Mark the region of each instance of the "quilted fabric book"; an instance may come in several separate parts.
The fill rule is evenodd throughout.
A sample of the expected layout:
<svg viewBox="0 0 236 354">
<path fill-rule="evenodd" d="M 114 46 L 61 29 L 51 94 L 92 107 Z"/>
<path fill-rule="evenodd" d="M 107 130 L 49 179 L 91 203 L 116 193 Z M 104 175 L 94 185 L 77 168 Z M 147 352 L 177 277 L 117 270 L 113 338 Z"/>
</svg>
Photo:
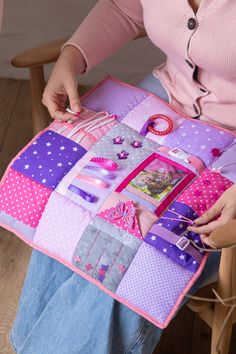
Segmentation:
<svg viewBox="0 0 236 354">
<path fill-rule="evenodd" d="M 96 285 L 102 290 L 140 314 L 159 327 L 166 327 L 175 314 L 183 298 L 204 269 L 208 253 L 203 251 L 199 235 L 187 230 L 188 225 L 215 203 L 222 193 L 236 181 L 236 172 L 234 166 L 236 159 L 236 141 L 234 133 L 187 117 L 174 110 L 166 103 L 154 95 L 108 77 L 82 98 L 83 111 L 77 121 L 72 124 L 55 121 L 46 129 L 38 134 L 10 163 L 0 183 L 0 224 L 15 234 L 28 244 L 62 263 Z"/>
</svg>

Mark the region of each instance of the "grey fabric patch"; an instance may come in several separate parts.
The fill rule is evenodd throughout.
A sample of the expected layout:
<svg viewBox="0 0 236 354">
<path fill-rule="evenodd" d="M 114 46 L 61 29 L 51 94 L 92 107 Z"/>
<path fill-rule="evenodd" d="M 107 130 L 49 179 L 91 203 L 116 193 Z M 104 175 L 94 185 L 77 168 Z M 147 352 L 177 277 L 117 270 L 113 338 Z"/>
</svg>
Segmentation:
<svg viewBox="0 0 236 354">
<path fill-rule="evenodd" d="M 119 284 L 130 264 L 142 242 L 141 240 L 104 220 L 98 217 L 96 217 L 88 227 L 87 227 L 79 241 L 72 259 L 72 264 L 100 282 L 106 287 L 113 292 L 115 292 Z"/>
</svg>

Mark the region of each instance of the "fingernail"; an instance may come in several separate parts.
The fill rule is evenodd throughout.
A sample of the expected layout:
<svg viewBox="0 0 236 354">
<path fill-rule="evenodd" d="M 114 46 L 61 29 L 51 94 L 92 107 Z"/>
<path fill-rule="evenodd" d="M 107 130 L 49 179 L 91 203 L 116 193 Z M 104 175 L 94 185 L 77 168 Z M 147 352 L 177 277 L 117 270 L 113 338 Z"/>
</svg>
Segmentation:
<svg viewBox="0 0 236 354">
<path fill-rule="evenodd" d="M 74 111 L 78 114 L 80 114 L 81 108 L 79 105 L 75 105 L 73 108 Z"/>
</svg>

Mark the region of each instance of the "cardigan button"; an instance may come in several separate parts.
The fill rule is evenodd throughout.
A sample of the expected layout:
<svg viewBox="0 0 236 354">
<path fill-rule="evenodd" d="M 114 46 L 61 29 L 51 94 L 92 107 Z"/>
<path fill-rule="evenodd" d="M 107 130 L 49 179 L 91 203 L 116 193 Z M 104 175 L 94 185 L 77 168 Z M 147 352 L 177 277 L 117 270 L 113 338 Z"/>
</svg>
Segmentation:
<svg viewBox="0 0 236 354">
<path fill-rule="evenodd" d="M 193 18 L 189 18 L 187 25 L 190 30 L 193 30 L 196 26 L 197 23 L 195 19 Z"/>
</svg>

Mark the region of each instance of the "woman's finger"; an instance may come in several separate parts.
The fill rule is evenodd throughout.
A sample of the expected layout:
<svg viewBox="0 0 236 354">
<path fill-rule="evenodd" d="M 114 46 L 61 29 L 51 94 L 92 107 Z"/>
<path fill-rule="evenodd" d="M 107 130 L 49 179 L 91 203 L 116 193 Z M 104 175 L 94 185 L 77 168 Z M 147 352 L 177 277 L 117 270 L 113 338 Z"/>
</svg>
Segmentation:
<svg viewBox="0 0 236 354">
<path fill-rule="evenodd" d="M 225 223 L 221 221 L 223 220 L 216 220 L 202 226 L 190 226 L 189 225 L 188 230 L 199 234 L 208 234 L 215 230 L 218 227 L 224 224 Z"/>
<path fill-rule="evenodd" d="M 200 237 L 202 242 L 206 245 L 211 247 L 212 248 L 217 248 L 217 246 L 211 243 L 211 241 L 210 236 L 203 234 L 201 234 Z"/>
<path fill-rule="evenodd" d="M 67 92 L 70 104 L 71 109 L 77 113 L 79 113 L 81 110 L 81 104 L 78 92 L 77 83 L 76 81 L 68 81 L 65 85 L 66 92 Z"/>
<path fill-rule="evenodd" d="M 56 119 L 63 121 L 73 120 L 75 117 L 73 114 L 66 112 L 60 111 L 62 110 L 58 110 L 53 113 L 53 118 Z"/>
<path fill-rule="evenodd" d="M 217 216 L 221 214 L 222 208 L 221 202 L 220 199 L 210 208 L 200 217 L 195 220 L 194 219 L 194 224 L 199 225 L 206 224 L 210 221 Z"/>
</svg>

